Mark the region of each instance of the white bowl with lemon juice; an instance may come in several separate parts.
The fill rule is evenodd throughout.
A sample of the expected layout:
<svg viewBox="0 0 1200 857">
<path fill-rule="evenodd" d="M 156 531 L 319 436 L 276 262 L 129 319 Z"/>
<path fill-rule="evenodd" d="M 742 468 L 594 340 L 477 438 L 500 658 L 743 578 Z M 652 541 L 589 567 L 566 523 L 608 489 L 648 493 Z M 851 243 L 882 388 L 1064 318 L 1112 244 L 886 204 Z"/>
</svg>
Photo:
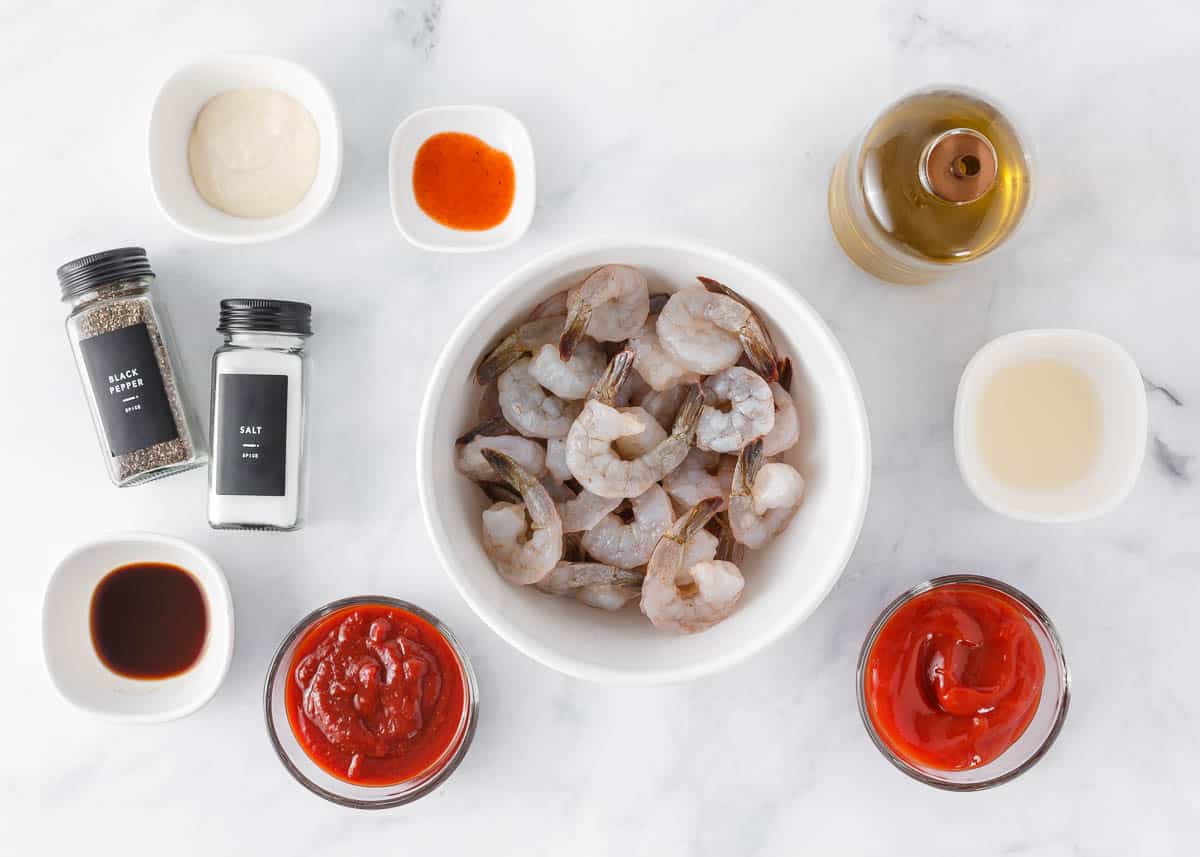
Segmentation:
<svg viewBox="0 0 1200 857">
<path fill-rule="evenodd" d="M 1006 335 L 987 343 L 968 363 L 958 387 L 954 428 L 955 450 L 961 474 L 973 493 L 990 509 L 1017 519 L 1044 522 L 1078 521 L 1102 515 L 1118 505 L 1133 488 L 1145 454 L 1147 413 L 1144 383 L 1134 361 L 1120 345 L 1098 334 L 1076 330 L 1030 330 Z"/>
</svg>

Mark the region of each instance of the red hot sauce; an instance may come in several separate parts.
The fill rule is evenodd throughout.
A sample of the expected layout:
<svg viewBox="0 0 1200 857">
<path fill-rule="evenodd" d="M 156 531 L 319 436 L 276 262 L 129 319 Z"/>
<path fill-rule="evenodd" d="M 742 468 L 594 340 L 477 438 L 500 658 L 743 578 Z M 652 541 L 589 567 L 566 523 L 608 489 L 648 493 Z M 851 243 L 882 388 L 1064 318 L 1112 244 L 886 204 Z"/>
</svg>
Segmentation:
<svg viewBox="0 0 1200 857">
<path fill-rule="evenodd" d="M 334 612 L 313 625 L 301 638 L 294 653 L 284 696 L 291 729 L 308 756 L 325 771 L 346 782 L 369 786 L 392 785 L 414 779 L 444 761 L 462 737 L 466 720 L 466 698 L 463 670 L 451 646 L 431 623 L 398 607 L 382 604 L 352 606 Z"/>
<path fill-rule="evenodd" d="M 494 148 L 475 136 L 457 132 L 446 132 L 433 135 L 422 144 L 416 155 L 412 176 L 413 192 L 418 205 L 430 218 L 447 227 L 462 231 L 484 231 L 500 225 L 508 216 L 515 198 L 515 172 L 512 159 L 507 153 Z"/>
<path fill-rule="evenodd" d="M 879 737 L 897 756 L 920 766 L 951 771 L 975 768 L 995 760 L 1020 738 L 1038 710 L 1045 674 L 1043 656 L 1024 607 L 1010 596 L 979 584 L 961 583 L 940 586 L 913 597 L 886 621 L 869 653 L 863 686 L 869 715 Z"/>
</svg>

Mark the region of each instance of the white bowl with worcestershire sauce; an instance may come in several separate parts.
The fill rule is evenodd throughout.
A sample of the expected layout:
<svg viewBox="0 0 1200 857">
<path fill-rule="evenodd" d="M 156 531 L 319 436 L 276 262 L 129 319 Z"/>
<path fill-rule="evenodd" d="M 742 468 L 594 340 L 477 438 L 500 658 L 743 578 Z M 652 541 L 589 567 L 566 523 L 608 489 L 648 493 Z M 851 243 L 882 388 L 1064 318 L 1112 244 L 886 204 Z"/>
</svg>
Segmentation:
<svg viewBox="0 0 1200 857">
<path fill-rule="evenodd" d="M 736 665 L 787 634 L 815 610 L 839 578 L 855 547 L 866 511 L 871 471 L 871 452 L 865 406 L 849 361 L 831 330 L 802 296 L 803 282 L 790 284 L 757 266 L 719 250 L 678 240 L 609 239 L 581 242 L 550 253 L 518 269 L 479 299 L 451 336 L 435 364 L 422 405 L 418 426 L 417 457 L 418 490 L 428 531 L 444 570 L 472 608 L 497 634 L 526 655 L 555 670 L 587 680 L 624 685 L 652 685 L 693 680 Z M 741 566 L 746 583 L 739 605 L 729 618 L 701 633 L 680 636 L 659 631 L 632 604 L 614 614 L 506 582 L 482 549 L 480 516 L 489 504 L 481 490 L 454 469 L 455 438 L 476 422 L 481 389 L 473 379 L 477 363 L 542 300 L 579 282 L 597 268 L 610 262 L 636 266 L 647 278 L 651 293 L 672 292 L 695 283 L 698 275 L 715 278 L 738 292 L 757 310 L 779 353 L 790 357 L 796 370 L 791 392 L 801 415 L 801 440 L 783 457 L 806 478 L 806 496 L 792 524 L 765 548 L 748 553 Z"/>
<path fill-rule="evenodd" d="M 51 680 L 64 699 L 89 713 L 120 720 L 144 723 L 172 720 L 195 712 L 215 695 L 227 672 L 233 655 L 234 619 L 231 593 L 222 570 L 209 555 L 180 539 L 149 533 L 125 533 L 95 540 L 76 547 L 60 561 L 48 581 L 43 604 L 43 652 Z"/>
<path fill-rule="evenodd" d="M 1134 361 L 1120 345 L 1102 335 L 1082 330 L 1048 329 L 1015 332 L 986 343 L 967 364 L 958 387 L 954 420 L 955 453 L 962 477 L 976 497 L 988 508 L 1014 519 L 1050 523 L 1081 521 L 1103 515 L 1121 503 L 1132 490 L 1143 463 L 1147 434 L 1147 408 L 1144 382 Z"/>
</svg>

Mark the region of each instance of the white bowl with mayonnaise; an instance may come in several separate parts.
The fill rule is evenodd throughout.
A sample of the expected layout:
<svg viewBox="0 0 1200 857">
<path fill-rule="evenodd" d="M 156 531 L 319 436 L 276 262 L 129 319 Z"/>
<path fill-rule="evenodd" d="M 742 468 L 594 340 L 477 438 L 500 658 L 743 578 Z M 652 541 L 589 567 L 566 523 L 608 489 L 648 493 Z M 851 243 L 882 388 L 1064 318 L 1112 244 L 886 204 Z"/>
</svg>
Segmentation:
<svg viewBox="0 0 1200 857">
<path fill-rule="evenodd" d="M 181 231 L 204 240 L 234 244 L 267 241 L 296 232 L 316 219 L 331 203 L 340 181 L 343 153 L 341 122 L 333 97 L 323 83 L 307 69 L 288 60 L 257 54 L 229 54 L 189 63 L 169 77 L 159 91 L 151 113 L 148 136 L 148 159 L 153 192 L 164 215 Z"/>
</svg>

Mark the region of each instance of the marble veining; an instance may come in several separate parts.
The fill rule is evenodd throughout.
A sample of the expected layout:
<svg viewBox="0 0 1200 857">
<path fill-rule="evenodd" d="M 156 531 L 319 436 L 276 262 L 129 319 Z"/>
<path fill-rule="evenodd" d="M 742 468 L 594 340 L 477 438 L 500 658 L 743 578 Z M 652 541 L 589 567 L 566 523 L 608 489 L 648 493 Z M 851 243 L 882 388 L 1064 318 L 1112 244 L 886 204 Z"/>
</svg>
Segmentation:
<svg viewBox="0 0 1200 857">
<path fill-rule="evenodd" d="M 969 5 L 947 0 L 788 2 L 394 0 L 220 4 L 129 0 L 107 4 L 10 2 L 0 9 L 0 92 L 5 108 L 0 246 L 6 303 L 0 315 L 2 514 L 0 856 L 69 853 L 151 855 L 406 853 L 738 857 L 785 854 L 1152 857 L 1193 853 L 1200 834 L 1200 687 L 1194 679 L 1192 618 L 1200 613 L 1200 410 L 1200 295 L 1196 288 L 1200 173 L 1193 172 L 1200 7 L 1185 0 Z M 824 315 L 854 363 L 870 415 L 875 466 L 871 502 L 857 552 L 825 604 L 797 631 L 738 669 L 686 687 L 602 688 L 559 677 L 512 650 L 477 620 L 440 571 L 424 532 L 413 483 L 416 410 L 436 354 L 466 308 L 515 267 L 572 239 L 607 233 L 693 237 L 747 257 L 783 275 Z M 87 251 L 138 243 L 147 247 L 175 328 L 184 386 L 204 421 L 219 298 L 259 295 L 314 303 L 310 526 L 295 535 L 212 532 L 205 522 L 203 472 L 119 492 L 106 483 L 62 328 L 53 269 Z M 887 601 L 919 580 L 966 570 L 1008 579 L 1044 605 L 1059 627 L 1073 674 L 1073 704 L 1059 742 L 1031 773 L 990 793 L 935 793 L 894 771 L 866 738 L 854 704 L 854 669 L 864 632 Z M 434 795 L 408 808 L 377 814 L 343 811 L 304 792 L 285 774 L 266 742 L 260 707 L 263 675 L 275 646 L 295 620 L 322 602 L 370 591 L 402 596 L 438 613 L 473 653 L 483 712 L 474 746 L 456 775 Z M 1030 327 L 1085 327 L 1122 342 L 1148 378 L 1151 448 L 1129 501 L 1102 520 L 1057 528 L 1006 521 L 980 507 L 958 477 L 952 446 L 953 395 L 963 365 L 990 337 Z M 1034 144 L 1037 187 L 1028 219 L 1009 245 L 947 284 L 901 290 L 871 281 L 842 257 L 825 221 L 825 187 L 834 160 L 874 113 L 907 90 L 949 80 L 985 90 L 1010 107 Z M 348 154 L 341 189 L 329 211 L 301 234 L 270 244 L 234 248 L 193 242 L 172 229 L 155 207 L 144 166 L 146 117 L 158 84 L 186 59 L 224 50 L 259 50 L 298 59 L 327 81 L 341 109 Z M 226 568 L 237 609 L 237 647 L 228 680 L 210 706 L 178 723 L 142 728 L 94 720 L 66 706 L 49 685 L 39 651 L 41 595 L 51 567 L 74 544 L 107 531 L 159 530 L 198 543 Z M 539 169 L 539 202 L 532 230 L 514 248 L 473 256 L 428 255 L 404 244 L 388 213 L 385 154 L 392 130 L 411 110 L 443 103 L 494 103 L 518 114 L 532 131 Z"/>
</svg>

